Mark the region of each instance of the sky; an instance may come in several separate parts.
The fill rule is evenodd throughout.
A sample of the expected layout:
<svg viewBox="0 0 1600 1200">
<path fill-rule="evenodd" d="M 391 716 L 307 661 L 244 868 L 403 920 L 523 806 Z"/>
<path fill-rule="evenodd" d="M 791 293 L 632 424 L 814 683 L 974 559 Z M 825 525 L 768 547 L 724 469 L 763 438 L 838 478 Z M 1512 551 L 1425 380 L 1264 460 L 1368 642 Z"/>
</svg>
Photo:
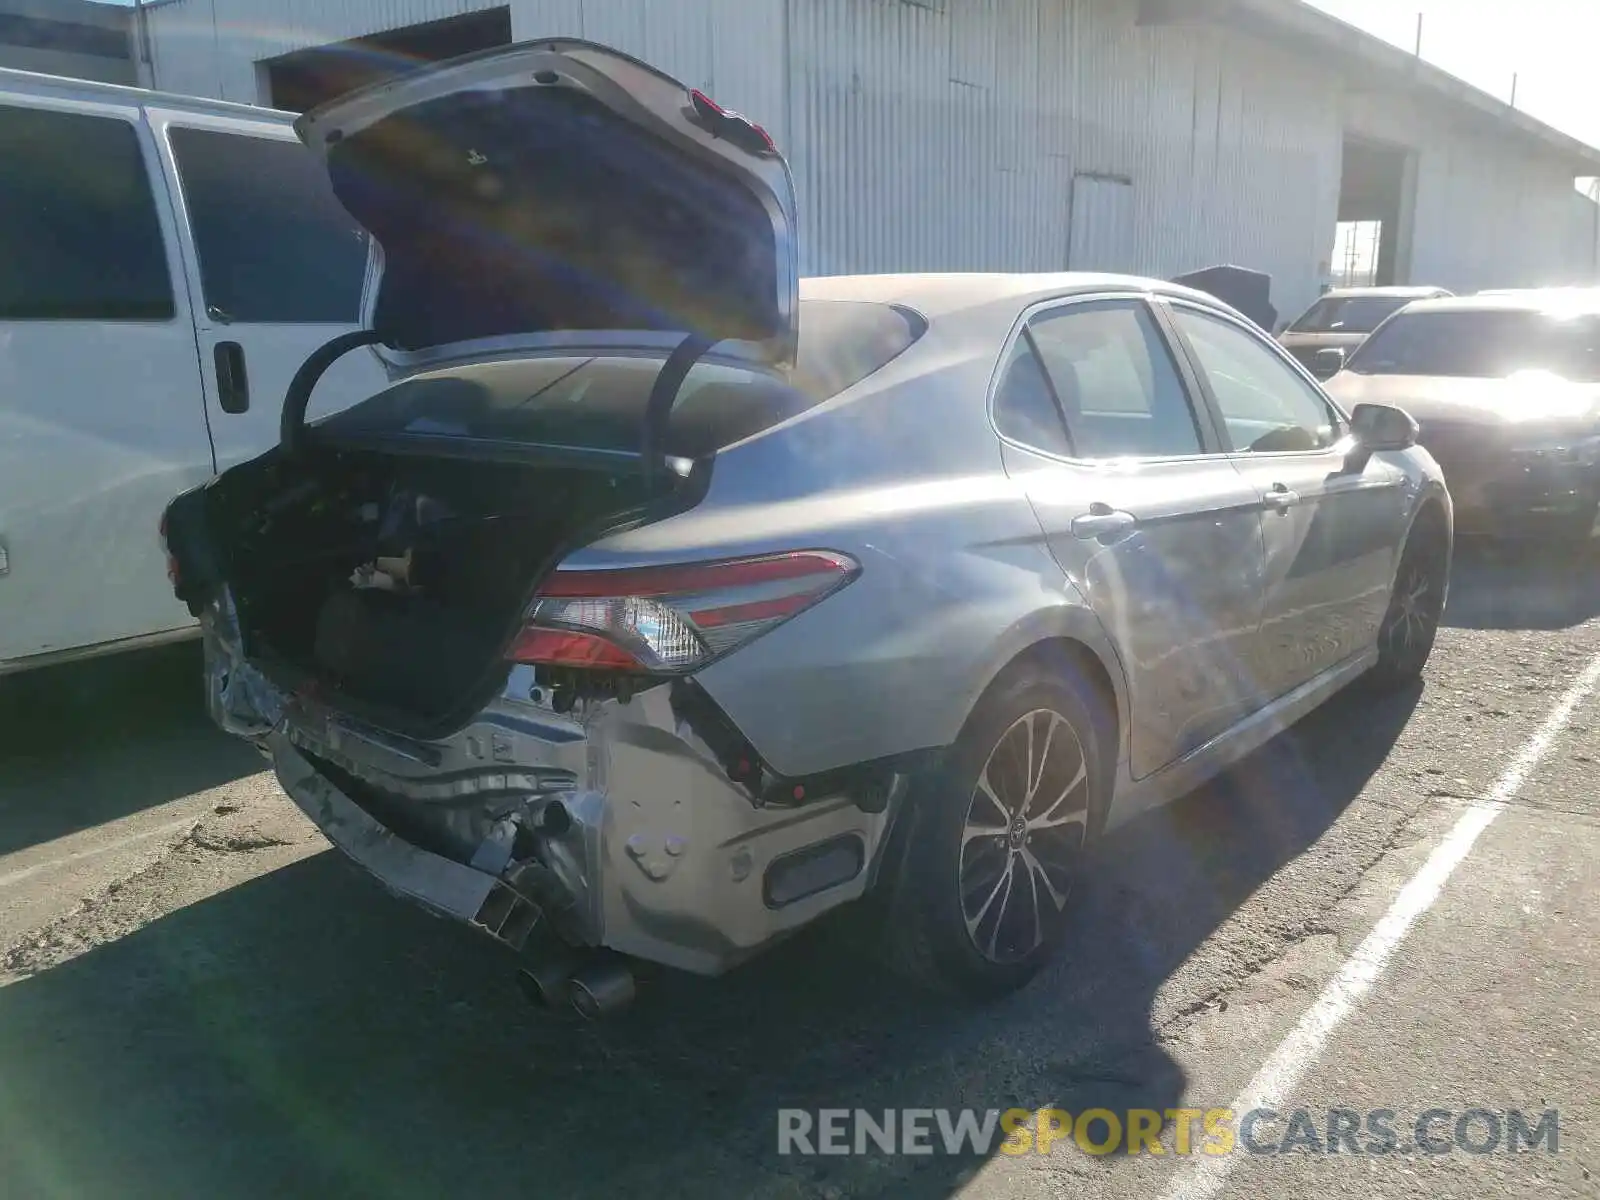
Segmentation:
<svg viewBox="0 0 1600 1200">
<path fill-rule="evenodd" d="M 1600 0 L 1309 0 L 1315 6 L 1410 51 L 1415 47 L 1419 11 L 1423 16 L 1422 57 L 1502 100 L 1510 101 L 1513 72 L 1518 75 L 1516 105 L 1530 115 L 1593 146 L 1600 146 L 1600 66 L 1595 54 L 1600 45 Z"/>
</svg>

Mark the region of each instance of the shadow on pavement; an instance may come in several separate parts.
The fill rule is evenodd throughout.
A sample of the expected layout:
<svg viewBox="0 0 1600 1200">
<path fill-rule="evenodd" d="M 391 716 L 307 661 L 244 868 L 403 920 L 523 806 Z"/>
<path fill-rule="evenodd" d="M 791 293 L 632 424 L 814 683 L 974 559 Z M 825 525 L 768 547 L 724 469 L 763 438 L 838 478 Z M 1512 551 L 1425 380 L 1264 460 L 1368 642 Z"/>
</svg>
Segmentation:
<svg viewBox="0 0 1600 1200">
<path fill-rule="evenodd" d="M 1570 628 L 1600 616 L 1600 552 L 1592 546 L 1556 546 L 1531 542 L 1487 542 L 1463 538 L 1457 542 L 1450 597 L 1443 624 L 1459 628 L 1514 630 L 1558 630 Z"/>
<path fill-rule="evenodd" d="M 0 1179 L 11 1196 L 443 1196 L 946 1196 L 982 1163 L 971 1157 L 792 1158 L 775 1153 L 779 1107 L 1169 1108 L 1178 1104 L 1186 1077 L 1157 1041 L 1151 1017 L 1158 988 L 1266 879 L 1317 841 L 1380 766 L 1418 700 L 1415 694 L 1375 701 L 1358 693 L 1337 699 L 1213 785 L 1110 835 L 1077 904 L 1073 950 L 1028 990 L 988 1009 L 960 1009 L 896 989 L 858 949 L 847 922 L 827 923 L 720 981 L 662 974 L 630 1012 L 596 1026 L 530 1009 L 513 984 L 513 961 L 493 945 L 390 899 L 328 852 L 171 913 L 130 935 L 0 990 L 0 1091 L 7 1132 L 0 1144 Z M 237 768 L 197 736 L 188 788 Z M 172 786 L 145 788 L 147 803 Z"/>
<path fill-rule="evenodd" d="M 250 748 L 213 728 L 205 712 L 202 691 L 202 663 L 199 643 L 188 643 L 0 677 L 0 854 L 11 853 L 261 771 L 265 764 Z"/>
</svg>

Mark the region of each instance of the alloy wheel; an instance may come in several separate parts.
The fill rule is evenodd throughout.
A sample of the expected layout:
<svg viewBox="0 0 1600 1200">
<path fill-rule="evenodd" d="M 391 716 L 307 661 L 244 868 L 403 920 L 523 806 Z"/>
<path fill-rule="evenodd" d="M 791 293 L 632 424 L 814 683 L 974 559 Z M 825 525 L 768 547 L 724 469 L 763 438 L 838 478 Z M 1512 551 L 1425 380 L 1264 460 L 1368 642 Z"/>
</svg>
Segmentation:
<svg viewBox="0 0 1600 1200">
<path fill-rule="evenodd" d="M 989 961 L 1006 964 L 1026 957 L 1043 944 L 1067 903 L 1086 841 L 1089 809 L 1089 787 L 1084 749 L 1072 725 L 1053 710 L 1037 709 L 1019 718 L 999 737 L 980 772 L 968 804 L 958 866 L 958 883 L 963 918 L 974 947 Z"/>
<path fill-rule="evenodd" d="M 1397 662 L 1406 663 L 1431 648 L 1441 615 L 1438 582 L 1428 560 L 1419 555 L 1409 559 L 1398 581 L 1384 631 L 1385 647 Z"/>
</svg>

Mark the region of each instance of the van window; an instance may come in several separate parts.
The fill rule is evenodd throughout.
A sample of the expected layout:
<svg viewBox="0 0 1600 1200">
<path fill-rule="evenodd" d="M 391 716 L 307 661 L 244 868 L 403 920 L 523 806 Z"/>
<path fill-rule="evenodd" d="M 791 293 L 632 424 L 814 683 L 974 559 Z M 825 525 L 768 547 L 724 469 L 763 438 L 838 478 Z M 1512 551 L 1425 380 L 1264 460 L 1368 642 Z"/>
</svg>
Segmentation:
<svg viewBox="0 0 1600 1200">
<path fill-rule="evenodd" d="M 176 314 L 165 243 L 137 132 L 133 124 L 119 118 L 0 105 L 0 317 L 4 320 L 169 320 Z"/>
<path fill-rule="evenodd" d="M 190 128 L 172 128 L 170 136 L 197 250 L 205 304 L 213 320 L 246 323 L 355 324 L 358 320 L 367 256 L 367 236 L 339 205 L 316 158 L 298 142 Z"/>
</svg>

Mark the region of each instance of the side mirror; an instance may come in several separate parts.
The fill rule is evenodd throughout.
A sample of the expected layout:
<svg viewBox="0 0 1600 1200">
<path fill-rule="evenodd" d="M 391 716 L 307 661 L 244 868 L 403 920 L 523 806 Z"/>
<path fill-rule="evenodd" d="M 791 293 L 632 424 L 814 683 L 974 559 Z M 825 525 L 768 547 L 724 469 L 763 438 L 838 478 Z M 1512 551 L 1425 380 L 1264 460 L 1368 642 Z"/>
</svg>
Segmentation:
<svg viewBox="0 0 1600 1200">
<path fill-rule="evenodd" d="M 1351 414 L 1350 423 L 1351 433 L 1360 447 L 1369 452 L 1404 450 L 1417 444 L 1420 428 L 1414 418 L 1403 409 L 1383 404 L 1364 403 L 1356 405 Z"/>
<path fill-rule="evenodd" d="M 1329 378 L 1343 370 L 1346 360 L 1346 350 L 1338 347 L 1330 347 L 1317 350 L 1313 357 L 1313 371 L 1320 378 Z"/>
</svg>

